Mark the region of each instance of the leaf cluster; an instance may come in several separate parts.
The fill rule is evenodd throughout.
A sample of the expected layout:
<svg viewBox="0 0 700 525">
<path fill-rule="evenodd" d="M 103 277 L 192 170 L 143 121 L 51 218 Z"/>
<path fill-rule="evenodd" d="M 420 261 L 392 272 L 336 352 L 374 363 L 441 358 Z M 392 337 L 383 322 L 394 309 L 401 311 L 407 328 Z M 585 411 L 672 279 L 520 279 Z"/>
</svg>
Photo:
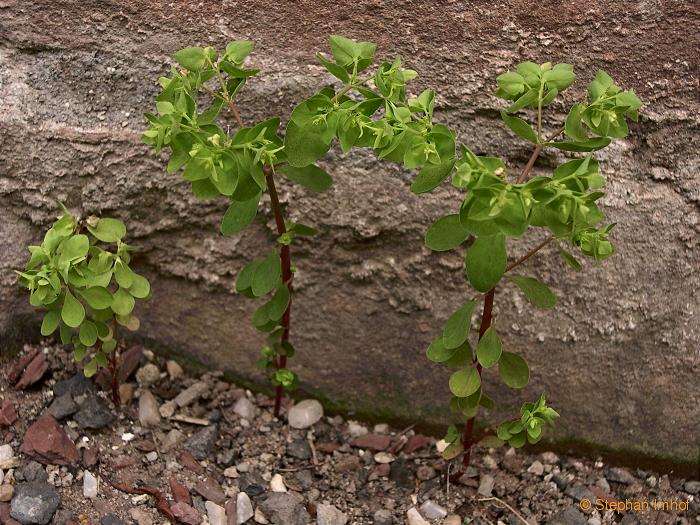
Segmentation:
<svg viewBox="0 0 700 525">
<path fill-rule="evenodd" d="M 20 283 L 30 291 L 30 305 L 46 309 L 41 328 L 41 335 L 48 336 L 58 330 L 63 344 L 73 346 L 73 354 L 76 362 L 84 362 L 84 372 L 87 377 L 94 375 L 99 367 L 107 366 L 108 356 L 117 346 L 114 330 L 118 324 L 130 330 L 137 330 L 140 322 L 133 312 L 137 300 L 150 298 L 151 292 L 149 281 L 132 270 L 129 265 L 134 248 L 123 241 L 126 231 L 125 225 L 117 219 L 90 217 L 81 223 L 64 208 L 64 213 L 46 233 L 41 245 L 28 247 L 31 256 L 24 271 L 18 272 Z"/>
</svg>

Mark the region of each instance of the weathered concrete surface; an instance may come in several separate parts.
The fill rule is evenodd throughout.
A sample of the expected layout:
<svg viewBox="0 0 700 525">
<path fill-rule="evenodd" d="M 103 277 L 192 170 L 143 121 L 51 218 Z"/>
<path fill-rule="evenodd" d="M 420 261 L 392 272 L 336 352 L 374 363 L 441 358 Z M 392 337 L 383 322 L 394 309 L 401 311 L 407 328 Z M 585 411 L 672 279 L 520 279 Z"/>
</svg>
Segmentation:
<svg viewBox="0 0 700 525">
<path fill-rule="evenodd" d="M 458 129 L 462 139 L 480 152 L 507 156 L 516 170 L 529 153 L 499 122 L 492 93 L 496 74 L 523 59 L 565 61 L 575 64 L 583 86 L 599 67 L 607 68 L 622 85 L 634 88 L 648 105 L 630 137 L 600 155 L 611 182 L 604 208 L 618 224 L 614 235 L 619 254 L 599 268 L 588 265 L 582 274 L 569 273 L 553 251 L 545 252 L 526 267 L 556 289 L 562 301 L 554 313 L 533 311 L 510 286 L 497 293 L 498 322 L 509 348 L 525 353 L 534 373 L 527 392 L 510 392 L 493 382 L 494 396 L 512 406 L 545 390 L 562 417 L 553 438 L 689 462 L 697 461 L 700 420 L 699 252 L 698 57 L 700 27 L 694 2 L 528 2 L 400 2 L 362 1 L 344 5 L 334 1 L 270 2 L 36 1 L 3 0 L 0 4 L 0 226 L 4 246 L 0 259 L 0 332 L 4 346 L 35 335 L 38 323 L 11 272 L 25 262 L 25 244 L 37 241 L 55 213 L 50 199 L 59 199 L 83 213 L 101 212 L 126 219 L 133 241 L 143 247 L 137 264 L 154 279 L 155 299 L 142 309 L 142 335 L 249 379 L 261 380 L 253 365 L 261 340 L 249 324 L 254 303 L 233 294 L 234 276 L 245 261 L 262 252 L 274 238 L 269 210 L 241 237 L 222 239 L 217 233 L 224 202 L 196 203 L 181 180 L 165 174 L 162 162 L 138 142 L 143 112 L 150 109 L 157 77 L 176 48 L 197 44 L 222 45 L 229 39 L 248 37 L 259 42 L 253 61 L 264 73 L 248 85 L 242 97 L 243 116 L 252 121 L 274 113 L 286 116 L 295 102 L 329 80 L 313 57 L 333 31 L 378 42 L 383 57 L 399 53 L 420 75 L 414 90 L 430 85 L 439 91 L 439 118 Z M 438 215 L 458 208 L 458 194 L 446 187 L 430 196 L 413 196 L 408 189 L 409 175 L 357 152 L 340 161 L 337 151 L 324 162 L 337 184 L 321 198 L 284 184 L 281 193 L 293 216 L 320 227 L 319 238 L 293 248 L 299 271 L 293 317 L 294 342 L 300 351 L 293 364 L 307 386 L 346 408 L 434 422 L 444 421 L 448 374 L 424 360 L 423 350 L 466 291 L 459 254 L 434 254 L 421 247 L 424 230 Z M 554 167 L 563 157 L 548 152 L 537 167 Z M 546 123 L 553 128 L 562 121 L 562 104 Z M 513 257 L 527 249 L 527 243 L 513 247 Z"/>
</svg>

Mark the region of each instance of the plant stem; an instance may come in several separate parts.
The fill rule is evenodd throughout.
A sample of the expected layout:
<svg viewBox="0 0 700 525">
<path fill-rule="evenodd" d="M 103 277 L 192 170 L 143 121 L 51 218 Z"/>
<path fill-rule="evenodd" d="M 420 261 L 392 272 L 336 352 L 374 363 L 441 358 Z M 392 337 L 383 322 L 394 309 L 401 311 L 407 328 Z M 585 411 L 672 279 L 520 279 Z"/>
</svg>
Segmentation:
<svg viewBox="0 0 700 525">
<path fill-rule="evenodd" d="M 485 295 L 481 322 L 479 330 L 479 339 L 482 338 L 492 323 L 494 298 L 495 296 L 495 288 L 488 291 Z M 467 420 L 465 424 L 465 429 L 462 441 L 464 449 L 463 461 L 463 465 L 465 469 L 470 465 L 471 455 L 471 449 L 475 443 L 474 436 L 474 426 L 476 415 Z M 481 378 L 482 366 L 477 362 L 476 368 Z"/>
<path fill-rule="evenodd" d="M 282 245 L 280 251 L 280 259 L 281 263 L 282 279 L 288 288 L 290 295 L 289 303 L 283 315 L 282 320 L 283 332 L 281 338 L 281 344 L 288 342 L 290 333 L 290 320 L 292 300 L 292 278 L 290 249 L 289 245 Z M 270 197 L 273 212 L 278 233 L 280 236 L 286 233 L 286 227 L 274 180 L 273 172 L 271 167 L 266 165 L 264 169 L 267 187 Z M 282 394 L 282 385 L 277 385 L 275 391 L 274 416 L 279 416 Z M 278 355 L 275 361 L 275 366 L 278 370 L 286 366 L 287 355 Z"/>
<path fill-rule="evenodd" d="M 526 261 L 542 249 L 556 238 L 552 235 L 551 235 L 519 259 L 507 266 L 505 272 L 509 272 L 520 265 Z"/>
<path fill-rule="evenodd" d="M 111 374 L 111 397 L 115 408 L 119 409 L 121 405 L 121 398 L 119 392 L 118 374 L 117 357 L 117 352 L 118 344 L 110 353 L 110 366 L 109 366 Z M 117 339 L 117 325 L 116 320 L 112 320 L 112 335 L 115 340 Z"/>
</svg>

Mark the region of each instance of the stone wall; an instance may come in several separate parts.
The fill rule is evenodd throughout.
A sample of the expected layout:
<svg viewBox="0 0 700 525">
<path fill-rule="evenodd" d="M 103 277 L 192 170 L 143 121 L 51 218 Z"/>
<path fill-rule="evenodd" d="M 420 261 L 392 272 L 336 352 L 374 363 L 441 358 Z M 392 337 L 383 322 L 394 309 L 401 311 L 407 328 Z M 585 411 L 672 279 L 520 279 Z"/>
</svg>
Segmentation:
<svg viewBox="0 0 700 525">
<path fill-rule="evenodd" d="M 634 88 L 647 106 L 630 136 L 599 155 L 609 183 L 604 209 L 618 225 L 613 234 L 619 253 L 599 268 L 589 264 L 581 274 L 571 274 L 551 249 L 530 262 L 527 269 L 551 285 L 562 300 L 554 313 L 534 311 L 511 286 L 497 293 L 497 310 L 506 345 L 526 355 L 534 373 L 526 392 L 510 392 L 488 379 L 496 399 L 514 406 L 544 390 L 563 417 L 551 437 L 556 441 L 689 463 L 697 461 L 700 423 L 700 366 L 698 122 L 698 55 L 700 28 L 694 1 L 573 2 L 395 2 L 372 0 L 343 3 L 326 0 L 269 3 L 257 1 L 1 1 L 0 9 L 0 229 L 5 246 L 0 256 L 0 331 L 3 351 L 35 335 L 38 322 L 11 271 L 26 261 L 25 244 L 38 241 L 55 213 L 53 198 L 84 214 L 103 213 L 126 220 L 133 243 L 142 246 L 136 265 L 152 279 L 156 297 L 141 310 L 142 335 L 157 346 L 192 355 L 205 364 L 222 366 L 238 378 L 260 384 L 262 378 L 253 366 L 262 341 L 249 322 L 255 303 L 234 294 L 234 277 L 245 261 L 262 253 L 275 237 L 268 203 L 252 228 L 239 237 L 221 238 L 217 232 L 225 201 L 196 202 L 180 178 L 166 175 L 163 164 L 139 141 L 143 112 L 151 109 L 157 80 L 176 49 L 189 45 L 223 46 L 230 39 L 249 38 L 259 42 L 252 62 L 263 71 L 240 96 L 244 117 L 252 121 L 277 113 L 285 119 L 295 102 L 330 80 L 313 56 L 327 49 L 326 37 L 333 32 L 377 42 L 382 58 L 400 54 L 419 74 L 414 90 L 432 86 L 439 92 L 437 118 L 459 130 L 460 138 L 480 153 L 506 156 L 514 170 L 528 158 L 529 150 L 500 124 L 493 95 L 495 76 L 522 59 L 574 63 L 582 83 L 566 99 L 571 102 L 599 67 L 605 68 L 625 87 Z M 335 150 L 322 163 L 335 177 L 334 188 L 320 197 L 283 184 L 281 196 L 291 215 L 319 227 L 318 239 L 294 246 L 293 258 L 299 270 L 293 316 L 293 338 L 299 352 L 292 362 L 307 388 L 340 409 L 438 424 L 446 421 L 447 373 L 423 358 L 425 347 L 466 292 L 459 253 L 435 254 L 422 247 L 423 232 L 436 217 L 458 208 L 459 194 L 446 186 L 428 196 L 415 196 L 408 189 L 410 174 L 357 151 L 344 158 Z M 562 154 L 546 153 L 537 166 L 545 171 L 563 160 Z M 563 120 L 564 104 L 555 104 L 546 123 L 553 128 Z M 513 256 L 526 252 L 529 241 L 512 248 Z"/>
</svg>

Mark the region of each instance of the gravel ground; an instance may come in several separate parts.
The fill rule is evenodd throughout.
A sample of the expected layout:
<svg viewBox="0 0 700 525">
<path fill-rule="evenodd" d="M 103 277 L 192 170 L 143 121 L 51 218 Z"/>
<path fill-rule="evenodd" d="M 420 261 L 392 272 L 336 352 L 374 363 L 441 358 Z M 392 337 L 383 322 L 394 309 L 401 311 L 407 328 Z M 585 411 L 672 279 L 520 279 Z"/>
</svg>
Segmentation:
<svg viewBox="0 0 700 525">
<path fill-rule="evenodd" d="M 615 523 L 700 524 L 700 482 L 659 473 L 611 466 L 596 460 L 545 453 L 534 455 L 511 449 L 475 450 L 473 467 L 457 482 L 446 483 L 449 466 L 437 454 L 435 439 L 412 431 L 324 416 L 320 405 L 311 399 L 286 407 L 280 420 L 273 417 L 270 398 L 250 393 L 223 381 L 221 373 L 209 372 L 197 377 L 188 376 L 177 363 L 160 358 L 138 346 L 124 353 L 121 366 L 123 407 L 115 412 L 104 391 L 77 373 L 68 353 L 57 346 L 27 346 L 17 359 L 3 363 L 0 381 L 0 423 L 4 437 L 0 452 L 0 525 L 21 523 L 100 525 L 178 523 L 305 525 L 390 524 L 555 524 L 590 525 Z M 616 501 L 669 504 L 669 508 L 635 511 L 595 510 L 605 500 L 611 508 Z M 581 510 L 581 501 L 590 501 L 593 508 Z"/>
</svg>

